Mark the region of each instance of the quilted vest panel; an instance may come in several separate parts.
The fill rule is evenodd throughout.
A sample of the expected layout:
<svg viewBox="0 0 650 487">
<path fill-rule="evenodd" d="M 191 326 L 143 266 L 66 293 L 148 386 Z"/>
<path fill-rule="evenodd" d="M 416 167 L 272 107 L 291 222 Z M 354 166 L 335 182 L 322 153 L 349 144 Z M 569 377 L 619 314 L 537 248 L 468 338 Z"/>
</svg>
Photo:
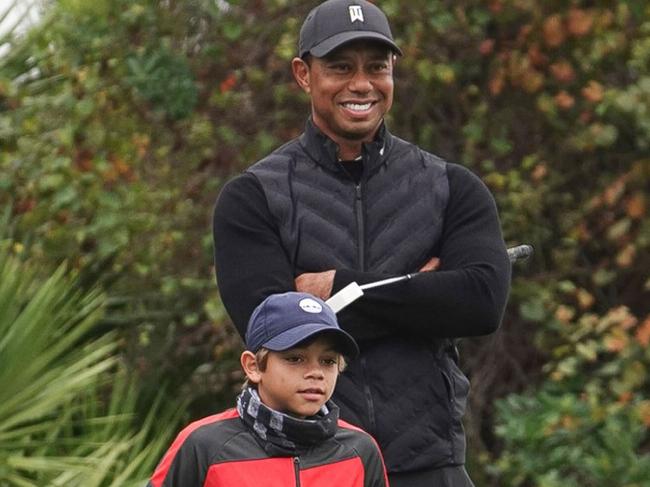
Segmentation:
<svg viewBox="0 0 650 487">
<path fill-rule="evenodd" d="M 394 137 L 395 142 L 384 158 L 357 186 L 342 168 L 324 166 L 307 155 L 296 140 L 248 169 L 259 179 L 264 190 L 270 211 L 276 220 L 283 246 L 290 258 L 296 274 L 344 267 L 354 269 L 398 274 L 415 271 L 433 255 L 442 231 L 444 211 L 448 200 L 448 187 L 445 164 L 440 159 Z"/>
</svg>

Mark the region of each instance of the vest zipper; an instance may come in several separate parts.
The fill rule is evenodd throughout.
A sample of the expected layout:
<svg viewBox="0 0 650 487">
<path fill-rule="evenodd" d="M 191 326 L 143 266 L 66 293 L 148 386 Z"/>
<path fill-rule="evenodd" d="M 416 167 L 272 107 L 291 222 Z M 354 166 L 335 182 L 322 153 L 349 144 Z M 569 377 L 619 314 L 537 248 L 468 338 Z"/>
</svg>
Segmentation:
<svg viewBox="0 0 650 487">
<path fill-rule="evenodd" d="M 358 260 L 359 270 L 364 271 L 365 269 L 365 227 L 363 215 L 362 192 L 360 183 L 356 187 L 356 195 L 355 202 L 356 216 L 358 235 Z"/>
<path fill-rule="evenodd" d="M 364 378 L 364 393 L 368 410 L 368 415 L 370 427 L 371 434 L 375 432 L 376 425 L 375 416 L 374 404 L 368 378 L 366 373 L 367 369 L 366 357 L 362 356 L 360 359 L 362 369 Z"/>
<path fill-rule="evenodd" d="M 300 487 L 301 484 L 300 479 L 300 461 L 299 457 L 294 457 L 293 459 L 294 467 L 295 479 L 296 483 L 296 487 Z"/>
</svg>

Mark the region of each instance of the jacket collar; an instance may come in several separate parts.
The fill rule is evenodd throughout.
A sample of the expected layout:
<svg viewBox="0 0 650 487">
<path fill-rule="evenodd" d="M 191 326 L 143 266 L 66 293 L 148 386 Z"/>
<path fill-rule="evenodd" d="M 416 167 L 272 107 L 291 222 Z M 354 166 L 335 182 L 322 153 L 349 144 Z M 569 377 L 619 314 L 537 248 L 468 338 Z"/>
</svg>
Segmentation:
<svg viewBox="0 0 650 487">
<path fill-rule="evenodd" d="M 307 122 L 305 130 L 300 137 L 300 144 L 312 159 L 322 166 L 337 172 L 343 170 L 338 161 L 338 145 L 318 128 L 310 117 Z M 393 141 L 393 137 L 387 129 L 383 121 L 373 142 L 363 144 L 362 149 L 362 159 L 364 166 L 365 173 L 368 174 L 383 163 L 388 161 L 387 154 L 388 156 Z"/>
<path fill-rule="evenodd" d="M 251 430 L 256 439 L 270 456 L 295 456 L 321 443 L 334 436 L 338 427 L 339 409 L 331 400 L 327 402 L 316 415 L 303 419 L 296 418 L 272 409 L 265 405 L 261 400 L 256 389 L 247 386 L 237 398 L 237 411 L 242 420 Z"/>
</svg>

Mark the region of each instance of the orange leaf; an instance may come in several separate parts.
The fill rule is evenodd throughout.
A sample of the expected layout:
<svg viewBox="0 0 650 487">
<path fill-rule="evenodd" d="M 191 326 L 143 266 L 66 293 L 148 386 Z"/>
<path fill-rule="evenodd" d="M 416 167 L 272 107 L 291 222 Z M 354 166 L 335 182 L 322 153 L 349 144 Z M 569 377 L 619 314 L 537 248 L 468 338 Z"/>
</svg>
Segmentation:
<svg viewBox="0 0 650 487">
<path fill-rule="evenodd" d="M 563 90 L 557 94 L 554 98 L 556 104 L 560 109 L 567 110 L 573 107 L 575 103 L 575 98 L 565 91 Z"/>
<path fill-rule="evenodd" d="M 584 242 L 588 241 L 592 238 L 592 234 L 587 225 L 583 222 L 581 222 L 576 229 L 576 233 L 580 241 Z"/>
<path fill-rule="evenodd" d="M 635 336 L 636 340 L 644 347 L 650 346 L 650 315 L 648 315 L 642 324 L 637 328 Z"/>
<path fill-rule="evenodd" d="M 549 68 L 551 73 L 558 82 L 563 83 L 570 83 L 575 80 L 576 75 L 574 70 L 572 66 L 568 61 L 563 60 L 552 64 Z"/>
<path fill-rule="evenodd" d="M 538 68 L 544 66 L 548 63 L 548 57 L 542 52 L 538 44 L 533 44 L 528 50 L 527 55 L 531 65 Z"/>
<path fill-rule="evenodd" d="M 606 319 L 610 320 L 613 324 L 617 324 L 623 330 L 628 330 L 637 324 L 638 320 L 630 311 L 628 307 L 623 305 L 612 309 L 607 313 Z"/>
<path fill-rule="evenodd" d="M 503 9 L 503 4 L 501 0 L 491 0 L 488 5 L 489 10 L 493 13 L 500 13 Z"/>
<path fill-rule="evenodd" d="M 565 325 L 569 324 L 575 315 L 575 310 L 569 306 L 563 305 L 559 305 L 556 310 L 554 315 L 557 320 Z"/>
<path fill-rule="evenodd" d="M 583 288 L 577 290 L 576 297 L 580 308 L 584 310 L 590 308 L 595 302 L 595 297 Z"/>
<path fill-rule="evenodd" d="M 560 15 L 554 15 L 548 18 L 547 18 L 542 27 L 544 42 L 550 47 L 558 47 L 566 40 L 566 33 Z"/>
<path fill-rule="evenodd" d="M 621 393 L 619 397 L 618 402 L 621 404 L 625 404 L 629 403 L 632 399 L 634 394 L 630 391 L 626 391 L 622 393 Z"/>
<path fill-rule="evenodd" d="M 603 100 L 604 94 L 604 89 L 602 85 L 596 81 L 592 80 L 582 90 L 582 94 L 584 98 L 593 103 L 597 103 Z"/>
<path fill-rule="evenodd" d="M 626 177 L 622 176 L 616 180 L 611 184 L 607 187 L 603 194 L 604 200 L 609 206 L 613 206 L 620 199 L 624 192 L 626 188 Z"/>
<path fill-rule="evenodd" d="M 492 53 L 494 49 L 495 41 L 494 39 L 485 39 L 480 43 L 479 47 L 479 51 L 481 55 L 486 56 Z"/>
<path fill-rule="evenodd" d="M 131 168 L 124 160 L 119 157 L 117 157 L 112 161 L 115 169 L 118 175 L 122 176 L 126 175 L 131 172 Z"/>
<path fill-rule="evenodd" d="M 644 195 L 641 193 L 634 193 L 626 202 L 626 211 L 629 217 L 635 219 L 639 219 L 643 218 L 646 212 L 646 204 Z"/>
<path fill-rule="evenodd" d="M 148 149 L 150 145 L 150 139 L 148 135 L 142 134 L 136 134 L 132 137 L 132 141 L 136 148 L 136 153 L 140 159 L 144 158 L 147 153 Z"/>
<path fill-rule="evenodd" d="M 617 335 L 611 334 L 604 338 L 604 344 L 607 350 L 617 353 L 622 351 L 626 348 L 628 344 L 628 338 L 624 335 Z"/>
<path fill-rule="evenodd" d="M 544 82 L 544 76 L 536 70 L 531 68 L 526 70 L 522 72 L 520 82 L 522 87 L 526 92 L 531 93 L 535 93 L 543 86 Z"/>
<path fill-rule="evenodd" d="M 222 94 L 227 92 L 231 90 L 235 86 L 237 79 L 236 80 L 236 75 L 234 73 L 230 73 L 227 78 L 220 83 L 220 90 Z"/>
<path fill-rule="evenodd" d="M 589 111 L 584 111 L 579 115 L 579 120 L 582 124 L 587 125 L 593 120 L 593 112 Z"/>
<path fill-rule="evenodd" d="M 567 29 L 570 34 L 576 37 L 581 37 L 587 34 L 592 28 L 594 21 L 594 17 L 593 13 L 584 10 L 573 8 L 568 12 Z"/>
<path fill-rule="evenodd" d="M 548 168 L 546 164 L 542 163 L 536 165 L 532 172 L 531 176 L 534 181 L 539 181 L 543 179 L 548 173 Z"/>
<path fill-rule="evenodd" d="M 505 84 L 505 71 L 501 68 L 496 71 L 496 72 L 489 82 L 489 86 L 488 86 L 490 93 L 494 96 L 499 95 L 503 89 Z"/>
<path fill-rule="evenodd" d="M 568 415 L 565 415 L 561 418 L 560 423 L 561 425 L 565 430 L 572 431 L 576 430 L 579 424 L 579 420 L 578 419 L 572 416 Z"/>
<path fill-rule="evenodd" d="M 636 255 L 636 249 L 634 245 L 628 244 L 622 251 L 617 254 L 616 261 L 617 265 L 622 268 L 626 268 L 630 267 L 633 262 Z"/>
<path fill-rule="evenodd" d="M 532 32 L 533 28 L 534 27 L 530 24 L 526 24 L 521 27 L 518 33 L 516 41 L 517 45 L 523 45 L 531 32 Z"/>
</svg>

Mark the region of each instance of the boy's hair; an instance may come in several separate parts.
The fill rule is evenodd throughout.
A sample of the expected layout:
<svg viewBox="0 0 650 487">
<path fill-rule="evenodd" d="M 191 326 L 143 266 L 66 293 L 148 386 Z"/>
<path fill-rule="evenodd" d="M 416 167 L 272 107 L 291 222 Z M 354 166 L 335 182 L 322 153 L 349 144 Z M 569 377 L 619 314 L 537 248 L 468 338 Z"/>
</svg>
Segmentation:
<svg viewBox="0 0 650 487">
<path fill-rule="evenodd" d="M 259 370 L 263 372 L 266 370 L 268 359 L 268 355 L 270 350 L 263 347 L 255 354 L 255 358 L 258 365 Z M 343 372 L 347 366 L 347 363 L 343 354 L 337 352 L 339 356 L 338 366 L 338 370 L 339 374 Z M 256 385 L 251 383 L 247 377 L 242 386 L 242 390 L 248 387 L 255 387 Z"/>
</svg>

